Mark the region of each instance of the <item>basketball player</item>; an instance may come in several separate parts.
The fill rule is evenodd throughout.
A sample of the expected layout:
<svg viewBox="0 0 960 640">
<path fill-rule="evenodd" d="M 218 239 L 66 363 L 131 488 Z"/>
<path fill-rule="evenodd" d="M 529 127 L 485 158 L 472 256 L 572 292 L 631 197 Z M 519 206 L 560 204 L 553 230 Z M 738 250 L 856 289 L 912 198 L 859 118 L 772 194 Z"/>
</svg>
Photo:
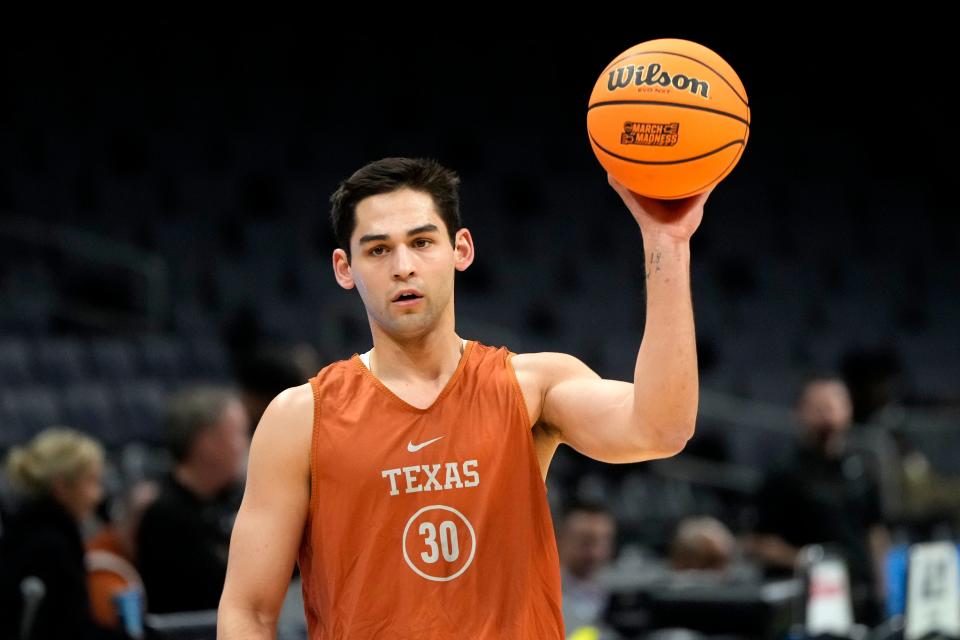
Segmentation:
<svg viewBox="0 0 960 640">
<path fill-rule="evenodd" d="M 707 193 L 677 201 L 656 201 L 632 193 L 610 176 L 609 181 L 640 225 L 646 256 L 647 317 L 633 382 L 604 379 L 571 354 L 551 352 L 518 354 L 459 336 L 455 331 L 454 276 L 475 260 L 472 233 L 459 224 L 459 176 L 432 160 L 388 158 L 366 165 L 340 184 L 331 198 L 333 226 L 339 245 L 331 257 L 335 279 L 345 289 L 356 287 L 366 308 L 374 348 L 327 365 L 305 384 L 282 391 L 267 407 L 252 440 L 245 494 L 232 534 L 227 575 L 219 609 L 219 639 L 272 638 L 295 561 L 299 563 L 309 637 L 314 640 L 405 639 L 560 640 L 564 637 L 558 555 L 545 488 L 546 471 L 559 444 L 565 443 L 591 458 L 610 463 L 626 463 L 673 456 L 693 434 L 698 402 L 698 377 L 690 285 L 689 240 L 702 218 Z"/>
</svg>

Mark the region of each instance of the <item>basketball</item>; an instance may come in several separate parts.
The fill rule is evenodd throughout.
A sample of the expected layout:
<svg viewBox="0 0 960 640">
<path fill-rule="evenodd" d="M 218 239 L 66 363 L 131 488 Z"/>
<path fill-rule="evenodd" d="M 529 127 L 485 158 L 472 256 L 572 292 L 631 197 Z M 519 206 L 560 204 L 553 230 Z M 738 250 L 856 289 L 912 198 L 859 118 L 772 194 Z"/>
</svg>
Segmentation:
<svg viewBox="0 0 960 640">
<path fill-rule="evenodd" d="M 648 41 L 629 48 L 614 58 L 601 73 L 590 96 L 587 115 L 588 138 L 593 151 L 602 166 L 619 181 L 636 193 L 658 199 L 680 199 L 704 192 L 727 176 L 739 161 L 749 136 L 750 112 L 745 88 L 732 67 L 716 53 L 703 45 L 688 40 L 667 38 Z"/>
</svg>

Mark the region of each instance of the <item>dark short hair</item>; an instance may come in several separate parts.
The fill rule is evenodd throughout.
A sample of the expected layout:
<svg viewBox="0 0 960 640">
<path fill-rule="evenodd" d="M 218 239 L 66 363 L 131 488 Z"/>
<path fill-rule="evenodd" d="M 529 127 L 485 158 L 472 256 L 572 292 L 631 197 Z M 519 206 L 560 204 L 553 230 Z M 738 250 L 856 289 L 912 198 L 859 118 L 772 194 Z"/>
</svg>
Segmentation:
<svg viewBox="0 0 960 640">
<path fill-rule="evenodd" d="M 180 463 L 188 458 L 194 441 L 201 432 L 219 422 L 228 403 L 239 398 L 238 392 L 229 386 L 199 385 L 182 389 L 172 396 L 167 407 L 166 416 L 166 430 L 167 444 L 175 462 Z"/>
<path fill-rule="evenodd" d="M 394 191 L 405 187 L 431 195 L 438 214 L 445 224 L 451 245 L 455 246 L 455 234 L 462 227 L 459 200 L 459 190 L 460 178 L 456 173 L 430 158 L 389 157 L 368 163 L 340 183 L 330 198 L 331 208 L 330 212 L 332 229 L 338 246 L 346 252 L 348 263 L 351 262 L 350 238 L 356 227 L 356 205 L 366 197 Z"/>
<path fill-rule="evenodd" d="M 572 498 L 563 505 L 561 520 L 565 522 L 572 515 L 579 512 L 595 515 L 605 515 L 616 521 L 615 512 L 605 503 L 596 500 L 580 498 Z"/>
</svg>

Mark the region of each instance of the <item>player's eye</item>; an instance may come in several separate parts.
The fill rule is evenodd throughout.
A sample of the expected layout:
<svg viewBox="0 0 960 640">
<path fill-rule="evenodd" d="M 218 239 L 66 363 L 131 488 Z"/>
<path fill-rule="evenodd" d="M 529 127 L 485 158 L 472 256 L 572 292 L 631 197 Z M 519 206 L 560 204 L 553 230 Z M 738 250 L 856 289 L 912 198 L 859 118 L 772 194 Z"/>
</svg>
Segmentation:
<svg viewBox="0 0 960 640">
<path fill-rule="evenodd" d="M 383 255 L 379 253 L 374 253 L 379 249 L 385 248 L 385 245 L 380 245 L 375 247 L 368 252 L 371 255 L 378 256 L 376 255 Z M 422 246 L 427 246 L 432 243 L 432 240 L 425 238 L 419 238 L 414 241 L 417 242 L 424 242 L 428 244 Z"/>
</svg>

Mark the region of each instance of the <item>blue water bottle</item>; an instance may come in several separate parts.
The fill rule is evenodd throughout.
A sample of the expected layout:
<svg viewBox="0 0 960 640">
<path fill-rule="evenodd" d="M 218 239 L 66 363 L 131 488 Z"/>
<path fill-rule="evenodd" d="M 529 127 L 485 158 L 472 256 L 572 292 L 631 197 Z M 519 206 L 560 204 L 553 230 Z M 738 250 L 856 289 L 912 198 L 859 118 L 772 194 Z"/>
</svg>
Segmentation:
<svg viewBox="0 0 960 640">
<path fill-rule="evenodd" d="M 143 593 L 134 587 L 113 594 L 113 602 L 119 619 L 125 631 L 130 637 L 138 640 L 144 638 L 143 619 Z"/>
</svg>

